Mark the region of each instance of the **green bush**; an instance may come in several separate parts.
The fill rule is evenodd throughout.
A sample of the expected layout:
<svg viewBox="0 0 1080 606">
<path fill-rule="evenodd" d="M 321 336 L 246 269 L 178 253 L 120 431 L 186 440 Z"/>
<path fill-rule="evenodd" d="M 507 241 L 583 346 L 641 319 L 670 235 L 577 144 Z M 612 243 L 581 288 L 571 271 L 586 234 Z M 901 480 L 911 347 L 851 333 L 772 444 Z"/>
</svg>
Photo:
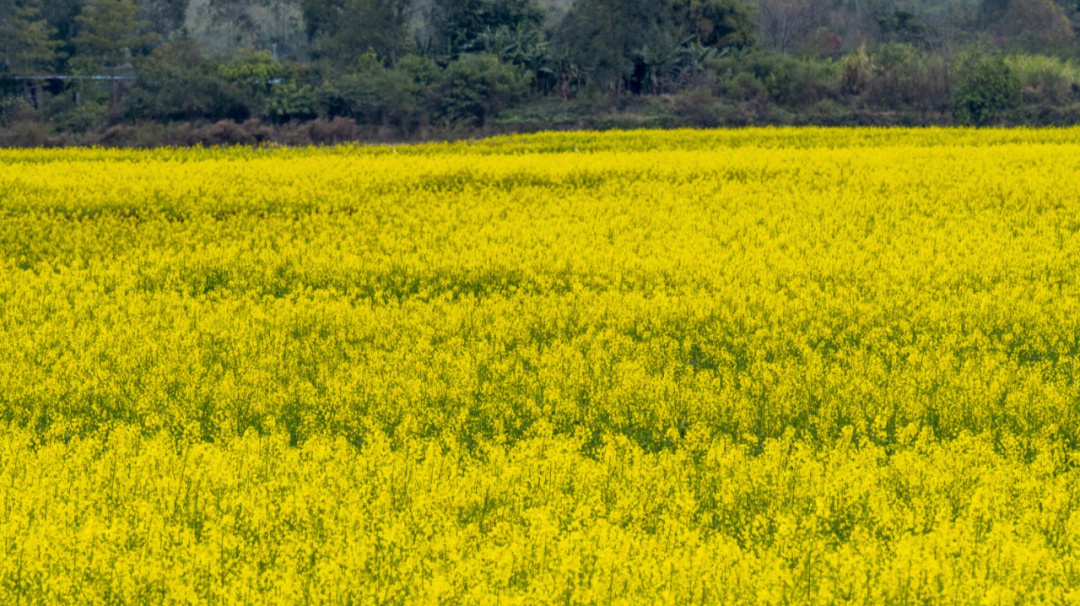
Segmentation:
<svg viewBox="0 0 1080 606">
<path fill-rule="evenodd" d="M 928 53 L 910 44 L 893 43 L 880 46 L 873 53 L 867 91 L 870 102 L 876 107 L 901 111 L 921 110 L 948 111 L 954 84 L 953 68 L 942 57 Z"/>
<path fill-rule="evenodd" d="M 1015 70 L 1021 83 L 1023 102 L 1038 105 L 1045 108 L 1053 106 L 1068 106 L 1080 97 L 1080 66 L 1070 61 L 1051 56 L 1039 55 L 1016 55 L 1005 60 Z"/>
<path fill-rule="evenodd" d="M 287 80 L 273 85 L 268 97 L 263 114 L 264 117 L 276 123 L 282 123 L 294 120 L 306 120 L 316 117 L 313 99 L 314 94 L 310 86 L 298 84 L 295 80 Z"/>
<path fill-rule="evenodd" d="M 19 94 L 0 95 L 0 124 L 4 124 L 12 122 L 29 120 L 33 119 L 35 112 L 33 107 L 26 99 L 25 95 Z"/>
<path fill-rule="evenodd" d="M 292 76 L 291 70 L 271 56 L 268 52 L 262 51 L 251 53 L 245 53 L 234 56 L 228 61 L 218 66 L 216 75 L 227 83 L 229 89 L 239 94 L 235 100 L 245 108 L 245 115 L 233 117 L 243 119 L 251 117 L 268 115 L 267 104 L 274 92 L 275 88 L 288 81 Z"/>
<path fill-rule="evenodd" d="M 168 45 L 142 62 L 137 70 L 135 81 L 124 100 L 124 116 L 130 120 L 151 120 L 167 122 L 203 119 L 215 121 L 227 119 L 241 121 L 252 115 L 252 97 L 245 88 L 227 80 L 214 65 L 199 58 L 194 47 L 190 45 Z"/>
<path fill-rule="evenodd" d="M 402 59 L 392 68 L 387 67 L 370 55 L 361 60 L 357 71 L 338 78 L 328 78 L 319 89 L 316 95 L 319 112 L 326 118 L 344 117 L 353 119 L 362 124 L 395 126 L 403 130 L 412 130 L 426 121 L 426 117 L 436 108 L 433 99 L 433 89 L 438 76 L 438 68 L 432 61 L 419 57 L 409 56 Z"/>
<path fill-rule="evenodd" d="M 715 63 L 715 68 L 727 76 L 729 95 L 741 100 L 756 100 L 762 92 L 773 102 L 791 108 L 803 108 L 811 106 L 830 95 L 831 82 L 835 81 L 839 63 L 823 59 L 799 58 L 785 54 L 765 52 L 734 53 Z"/>
<path fill-rule="evenodd" d="M 28 120 L 15 120 L 0 130 L 0 148 L 9 147 L 42 147 L 47 146 L 51 143 L 50 138 L 51 127 L 47 124 L 40 122 Z"/>
<path fill-rule="evenodd" d="M 1020 91 L 1021 83 L 1014 70 L 1000 56 L 990 57 L 983 56 L 967 59 L 961 69 L 961 78 L 953 96 L 953 110 L 956 121 L 961 124 L 980 126 L 988 124 L 1001 112 L 1014 106 Z"/>
<path fill-rule="evenodd" d="M 105 115 L 108 108 L 106 103 L 88 95 L 77 103 L 71 102 L 61 96 L 57 96 L 50 100 L 49 117 L 55 122 L 57 130 L 61 132 L 82 133 L 95 129 L 103 125 L 106 119 Z"/>
<path fill-rule="evenodd" d="M 486 54 L 466 54 L 449 64 L 443 74 L 439 88 L 443 115 L 451 122 L 465 122 L 481 127 L 499 112 L 510 107 L 526 95 L 530 80 L 516 67 L 500 62 L 497 57 Z"/>
<path fill-rule="evenodd" d="M 752 73 L 746 72 L 741 72 L 731 79 L 727 88 L 728 95 L 740 101 L 760 101 L 764 99 L 769 95 L 764 84 L 756 77 Z"/>
</svg>

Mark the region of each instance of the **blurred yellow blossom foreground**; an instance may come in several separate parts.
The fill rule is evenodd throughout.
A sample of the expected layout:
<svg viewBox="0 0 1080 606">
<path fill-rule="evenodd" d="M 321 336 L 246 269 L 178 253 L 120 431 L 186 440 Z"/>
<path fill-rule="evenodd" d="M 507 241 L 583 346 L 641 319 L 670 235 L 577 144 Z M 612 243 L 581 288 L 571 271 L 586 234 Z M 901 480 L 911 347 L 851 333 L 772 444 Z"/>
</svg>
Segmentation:
<svg viewBox="0 0 1080 606">
<path fill-rule="evenodd" d="M 399 148 L 0 151 L 0 603 L 664 604 L 1063 604 L 1080 602 L 1080 130 L 753 130 L 551 134 Z"/>
</svg>

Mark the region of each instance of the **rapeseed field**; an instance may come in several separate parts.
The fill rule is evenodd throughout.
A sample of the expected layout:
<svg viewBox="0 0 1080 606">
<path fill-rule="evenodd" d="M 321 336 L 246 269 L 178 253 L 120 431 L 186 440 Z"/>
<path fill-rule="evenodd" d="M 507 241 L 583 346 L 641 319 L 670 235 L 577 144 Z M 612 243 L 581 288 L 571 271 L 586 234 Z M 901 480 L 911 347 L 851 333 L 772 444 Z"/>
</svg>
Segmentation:
<svg viewBox="0 0 1080 606">
<path fill-rule="evenodd" d="M 1063 604 L 1080 603 L 1080 130 L 751 129 L 747 130 L 549 134 L 450 144 L 319 149 L 0 150 L 0 603 L 25 604 Z"/>
</svg>

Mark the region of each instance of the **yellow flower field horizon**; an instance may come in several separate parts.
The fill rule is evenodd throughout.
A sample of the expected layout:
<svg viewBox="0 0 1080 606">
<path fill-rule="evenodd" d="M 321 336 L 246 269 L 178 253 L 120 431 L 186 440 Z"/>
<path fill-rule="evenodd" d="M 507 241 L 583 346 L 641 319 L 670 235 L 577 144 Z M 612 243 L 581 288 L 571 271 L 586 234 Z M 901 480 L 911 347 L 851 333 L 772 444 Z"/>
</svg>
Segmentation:
<svg viewBox="0 0 1080 606">
<path fill-rule="evenodd" d="M 1080 596 L 1080 130 L 749 129 L 737 131 L 554 133 L 447 144 L 310 149 L 0 150 L 0 601 L 16 603 L 681 603 L 762 604 L 911 603 L 973 604 L 1072 603 Z"/>
</svg>

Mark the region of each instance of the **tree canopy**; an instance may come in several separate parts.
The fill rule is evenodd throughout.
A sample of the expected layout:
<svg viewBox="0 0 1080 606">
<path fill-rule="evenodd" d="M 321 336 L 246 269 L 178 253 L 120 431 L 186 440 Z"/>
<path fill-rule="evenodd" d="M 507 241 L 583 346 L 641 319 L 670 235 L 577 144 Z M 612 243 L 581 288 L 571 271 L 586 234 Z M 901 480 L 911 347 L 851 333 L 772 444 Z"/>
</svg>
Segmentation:
<svg viewBox="0 0 1080 606">
<path fill-rule="evenodd" d="M 76 64 L 85 69 L 108 69 L 122 66 L 130 61 L 132 54 L 140 51 L 154 39 L 153 35 L 145 32 L 146 23 L 139 18 L 140 7 L 131 0 L 90 0 L 83 12 L 75 18 L 77 26 L 77 32 L 72 41 L 76 51 Z"/>
<path fill-rule="evenodd" d="M 434 128 L 484 128 L 524 122 L 537 126 L 594 124 L 593 116 L 609 112 L 616 123 L 629 108 L 648 108 L 629 125 L 800 123 L 992 124 L 1006 115 L 1015 123 L 1080 124 L 1080 0 L 0 0 L 0 127 L 15 116 L 32 116 L 58 131 L 100 128 L 124 122 L 254 120 L 276 123 L 310 119 L 345 120 L 412 133 Z"/>
<path fill-rule="evenodd" d="M 21 74 L 39 74 L 52 72 L 58 59 L 57 50 L 60 44 L 55 38 L 56 32 L 43 16 L 39 5 L 32 1 L 0 0 L 5 4 L 0 12 L 0 70 L 10 73 Z"/>
</svg>

